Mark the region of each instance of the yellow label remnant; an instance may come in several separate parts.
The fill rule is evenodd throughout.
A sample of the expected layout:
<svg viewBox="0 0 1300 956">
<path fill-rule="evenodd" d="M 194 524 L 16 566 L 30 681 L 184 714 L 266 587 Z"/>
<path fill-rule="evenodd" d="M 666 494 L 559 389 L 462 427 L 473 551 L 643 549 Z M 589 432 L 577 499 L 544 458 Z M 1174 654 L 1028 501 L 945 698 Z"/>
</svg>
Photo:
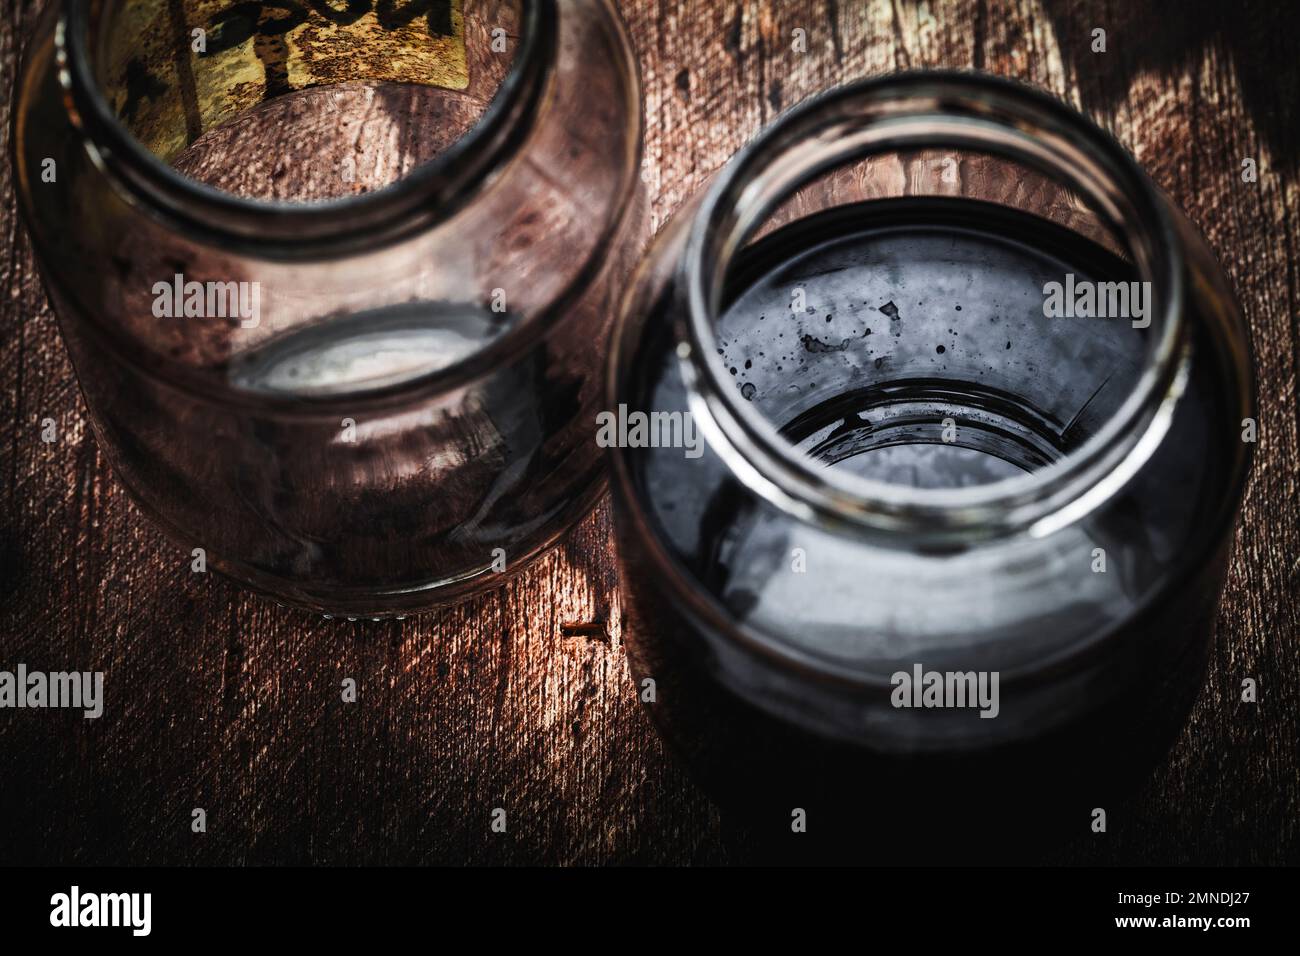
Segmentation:
<svg viewBox="0 0 1300 956">
<path fill-rule="evenodd" d="M 204 132 L 260 102 L 292 91 L 347 81 L 407 82 L 463 91 L 469 84 L 462 0 L 141 0 L 118 4 L 100 51 L 101 79 L 110 104 L 122 121 L 148 149 L 168 161 Z"/>
</svg>

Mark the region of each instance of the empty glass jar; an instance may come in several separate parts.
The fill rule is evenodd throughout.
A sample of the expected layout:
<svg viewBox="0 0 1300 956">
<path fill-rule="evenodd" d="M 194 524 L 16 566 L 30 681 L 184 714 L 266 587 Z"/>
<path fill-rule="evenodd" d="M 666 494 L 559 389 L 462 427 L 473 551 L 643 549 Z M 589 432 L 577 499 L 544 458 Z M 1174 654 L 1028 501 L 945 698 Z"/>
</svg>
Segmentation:
<svg viewBox="0 0 1300 956">
<path fill-rule="evenodd" d="M 877 852 L 1012 844 L 1042 823 L 1086 835 L 1097 810 L 1148 770 L 1181 727 L 1201 682 L 1253 440 L 1253 379 L 1246 331 L 1222 272 L 1193 228 L 1114 141 L 1073 111 L 1034 90 L 978 74 L 918 72 L 849 85 L 793 109 L 744 149 L 658 237 L 614 335 L 609 397 L 614 501 L 627 610 L 623 632 L 640 694 L 665 736 L 724 807 L 767 835 L 812 833 L 845 846 L 856 831 Z"/>
<path fill-rule="evenodd" d="M 325 612 L 373 615 L 419 610 L 495 581 L 541 551 L 589 508 L 602 485 L 602 460 L 588 423 L 602 403 L 602 362 L 590 345 L 607 333 L 615 290 L 639 240 L 640 93 L 634 58 L 611 0 L 421 2 L 290 0 L 260 3 L 69 0 L 52 5 L 27 51 L 16 98 L 12 152 L 20 201 L 99 442 L 138 504 L 187 548 L 202 548 L 212 566 L 284 601 Z"/>
</svg>

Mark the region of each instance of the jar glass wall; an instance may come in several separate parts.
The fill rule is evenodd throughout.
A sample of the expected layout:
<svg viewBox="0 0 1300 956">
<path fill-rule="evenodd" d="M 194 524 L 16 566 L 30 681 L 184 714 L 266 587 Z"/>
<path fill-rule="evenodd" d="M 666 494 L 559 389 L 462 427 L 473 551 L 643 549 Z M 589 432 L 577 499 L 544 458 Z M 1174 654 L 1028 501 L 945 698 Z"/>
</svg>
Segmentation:
<svg viewBox="0 0 1300 956">
<path fill-rule="evenodd" d="M 1053 823 L 1086 831 L 1088 811 L 1141 776 L 1178 733 L 1200 685 L 1251 449 L 1242 428 L 1254 411 L 1248 336 L 1221 271 L 1192 227 L 1112 140 L 1073 111 L 1028 88 L 976 74 L 925 72 L 888 77 L 835 90 L 788 113 L 737 156 L 663 232 L 641 270 L 614 338 L 608 402 L 622 428 L 613 444 L 615 512 L 627 607 L 624 635 L 637 682 L 653 681 L 652 718 L 722 805 L 770 833 L 789 833 L 793 808 L 834 820 L 834 843 L 856 826 L 877 848 L 936 835 L 946 849 Z"/>
<path fill-rule="evenodd" d="M 99 442 L 138 504 L 189 549 L 202 547 L 213 566 L 281 600 L 330 613 L 397 614 L 450 600 L 526 563 L 587 511 L 601 488 L 602 462 L 587 423 L 601 403 L 604 370 L 589 344 L 608 330 L 614 293 L 639 242 L 640 95 L 635 63 L 620 19 L 609 0 L 297 3 L 125 3 L 68 0 L 50 10 L 27 51 L 16 101 L 12 150 L 20 201 Z"/>
</svg>

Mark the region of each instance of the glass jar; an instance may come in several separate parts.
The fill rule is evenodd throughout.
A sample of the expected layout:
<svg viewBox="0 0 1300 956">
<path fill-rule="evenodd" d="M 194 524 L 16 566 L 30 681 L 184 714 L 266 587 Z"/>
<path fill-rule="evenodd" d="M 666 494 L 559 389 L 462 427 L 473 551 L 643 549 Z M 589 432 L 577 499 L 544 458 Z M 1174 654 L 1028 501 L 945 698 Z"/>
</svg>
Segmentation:
<svg viewBox="0 0 1300 956">
<path fill-rule="evenodd" d="M 637 276 L 613 338 L 605 443 L 612 446 L 612 489 L 626 608 L 623 633 L 638 690 L 660 730 L 709 792 L 750 831 L 834 850 L 867 845 L 873 853 L 1034 851 L 1043 834 L 1084 834 L 1147 771 L 1179 733 L 1203 678 L 1234 525 L 1252 452 L 1254 392 L 1247 332 L 1222 272 L 1197 233 L 1113 140 L 1067 106 L 1019 84 L 971 73 L 913 72 L 852 84 L 795 107 L 741 151 L 663 231 Z"/>
<path fill-rule="evenodd" d="M 12 141 L 19 198 L 100 445 L 137 503 L 183 545 L 237 580 L 292 604 L 335 614 L 378 615 L 418 610 L 494 583 L 535 556 L 589 509 L 603 486 L 603 463 L 587 424 L 602 402 L 603 366 L 590 344 L 608 334 L 613 293 L 638 250 L 641 119 L 638 74 L 624 28 L 611 0 L 464 1 L 268 0 L 263 3 L 68 0 L 50 7 L 27 51 L 18 87 Z"/>
</svg>

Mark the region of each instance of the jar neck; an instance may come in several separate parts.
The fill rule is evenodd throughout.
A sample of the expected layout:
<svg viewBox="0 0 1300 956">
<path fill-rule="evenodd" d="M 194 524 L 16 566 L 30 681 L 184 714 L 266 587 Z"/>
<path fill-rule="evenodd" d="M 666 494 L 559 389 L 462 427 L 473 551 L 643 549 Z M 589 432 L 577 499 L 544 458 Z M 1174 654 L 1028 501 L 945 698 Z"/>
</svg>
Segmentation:
<svg viewBox="0 0 1300 956">
<path fill-rule="evenodd" d="M 1163 439 L 1187 376 L 1189 350 L 1184 313 L 1184 270 L 1176 228 L 1163 197 L 1126 152 L 1100 129 L 1056 100 L 1016 83 L 969 72 L 923 71 L 856 83 L 830 91 L 790 111 L 736 156 L 715 181 L 691 222 L 681 267 L 683 304 L 677 349 L 697 424 L 729 467 L 754 491 L 800 520 L 883 537 L 890 542 L 943 550 L 1022 531 L 1041 537 L 1078 520 L 1112 496 L 1142 465 Z M 1079 447 L 1036 471 L 990 484 L 963 488 L 911 488 L 828 469 L 800 452 L 738 390 L 720 355 L 715 327 L 723 302 L 725 280 L 734 258 L 780 205 L 819 176 L 871 156 L 906 149 L 966 150 L 999 157 L 1043 173 L 1087 200 L 1110 232 L 1121 239 L 1138 274 L 1150 290 L 1147 346 L 1136 385 L 1105 425 Z"/>
<path fill-rule="evenodd" d="M 360 253 L 434 228 L 466 205 L 519 150 L 534 124 L 556 56 L 557 0 L 523 0 L 516 51 L 506 75 L 479 121 L 443 152 L 391 185 L 359 196 L 309 203 L 254 200 L 225 192 L 182 175 L 143 146 L 115 115 L 100 85 L 91 52 L 98 49 L 109 4 L 95 0 L 65 0 L 55 36 L 58 73 L 71 123 L 80 133 L 93 161 L 132 201 L 185 234 L 241 253 L 279 260 L 311 259 Z"/>
</svg>

